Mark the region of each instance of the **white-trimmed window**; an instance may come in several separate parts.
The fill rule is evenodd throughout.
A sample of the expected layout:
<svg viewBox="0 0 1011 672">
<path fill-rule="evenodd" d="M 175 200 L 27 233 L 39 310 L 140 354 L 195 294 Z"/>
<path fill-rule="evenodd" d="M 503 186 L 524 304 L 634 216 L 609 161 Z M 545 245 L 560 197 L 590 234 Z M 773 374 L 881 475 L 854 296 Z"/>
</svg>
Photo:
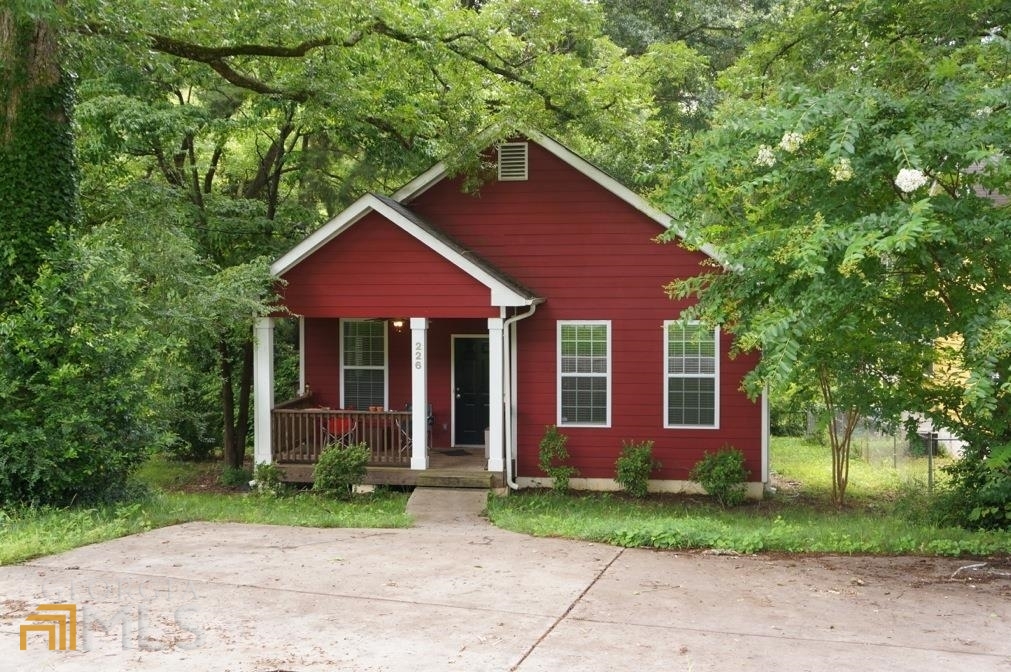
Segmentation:
<svg viewBox="0 0 1011 672">
<path fill-rule="evenodd" d="M 665 378 L 664 385 L 665 427 L 717 428 L 719 424 L 719 329 L 705 330 L 696 322 L 666 321 L 664 325 L 665 352 L 664 363 Z"/>
<path fill-rule="evenodd" d="M 558 403 L 557 426 L 591 426 L 610 427 L 611 357 L 611 325 L 609 321 L 558 321 L 558 388 L 557 393 Z"/>
<path fill-rule="evenodd" d="M 387 407 L 387 337 L 386 322 L 381 320 L 342 320 L 341 333 L 342 407 L 348 409 L 365 410 L 373 406 Z"/>
</svg>

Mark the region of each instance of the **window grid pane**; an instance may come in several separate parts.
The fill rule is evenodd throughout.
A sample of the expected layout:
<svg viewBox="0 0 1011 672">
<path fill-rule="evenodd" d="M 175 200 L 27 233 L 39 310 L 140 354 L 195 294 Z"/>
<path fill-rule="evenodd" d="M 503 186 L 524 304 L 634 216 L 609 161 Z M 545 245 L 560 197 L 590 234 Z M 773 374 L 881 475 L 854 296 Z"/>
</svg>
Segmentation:
<svg viewBox="0 0 1011 672">
<path fill-rule="evenodd" d="M 677 425 L 715 425 L 715 383 L 714 379 L 696 378 L 687 378 L 669 377 L 668 382 L 668 424 Z"/>
<path fill-rule="evenodd" d="M 379 321 L 344 321 L 344 362 L 347 367 L 357 367 L 362 366 L 383 368 L 385 361 L 384 333 L 385 329 L 384 323 Z"/>
<path fill-rule="evenodd" d="M 350 409 L 363 410 L 373 406 L 385 406 L 385 398 L 384 371 L 380 369 L 353 369 L 349 368 L 345 370 L 344 391 L 344 407 Z"/>
<path fill-rule="evenodd" d="M 602 377 L 584 377 L 570 376 L 562 379 L 562 422 L 566 424 L 605 424 L 607 420 L 607 379 Z"/>
</svg>

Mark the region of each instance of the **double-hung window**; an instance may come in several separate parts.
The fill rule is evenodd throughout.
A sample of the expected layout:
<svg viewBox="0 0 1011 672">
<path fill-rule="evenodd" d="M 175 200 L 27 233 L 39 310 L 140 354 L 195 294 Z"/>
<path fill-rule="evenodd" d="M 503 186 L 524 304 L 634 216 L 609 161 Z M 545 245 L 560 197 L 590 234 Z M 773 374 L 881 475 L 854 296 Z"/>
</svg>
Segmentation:
<svg viewBox="0 0 1011 672">
<path fill-rule="evenodd" d="M 558 321 L 558 426 L 610 426 L 611 356 L 611 326 L 609 321 Z"/>
<path fill-rule="evenodd" d="M 705 329 L 696 322 L 666 321 L 664 325 L 665 351 L 665 391 L 665 427 L 684 427 L 717 428 L 719 424 L 719 393 L 718 378 L 719 374 L 718 329 Z"/>
<path fill-rule="evenodd" d="M 364 410 L 374 406 L 387 407 L 387 336 L 385 320 L 343 320 L 341 332 L 342 378 L 343 386 L 342 390 L 343 408 Z"/>
</svg>

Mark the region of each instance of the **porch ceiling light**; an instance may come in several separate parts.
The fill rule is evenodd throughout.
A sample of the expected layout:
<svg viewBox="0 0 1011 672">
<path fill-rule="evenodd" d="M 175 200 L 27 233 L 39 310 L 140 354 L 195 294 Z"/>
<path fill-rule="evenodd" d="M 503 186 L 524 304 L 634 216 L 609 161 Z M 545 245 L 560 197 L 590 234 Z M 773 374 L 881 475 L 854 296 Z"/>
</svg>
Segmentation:
<svg viewBox="0 0 1011 672">
<path fill-rule="evenodd" d="M 394 318 L 391 322 L 394 329 L 396 333 L 401 333 L 403 330 L 406 321 L 402 318 Z"/>
</svg>

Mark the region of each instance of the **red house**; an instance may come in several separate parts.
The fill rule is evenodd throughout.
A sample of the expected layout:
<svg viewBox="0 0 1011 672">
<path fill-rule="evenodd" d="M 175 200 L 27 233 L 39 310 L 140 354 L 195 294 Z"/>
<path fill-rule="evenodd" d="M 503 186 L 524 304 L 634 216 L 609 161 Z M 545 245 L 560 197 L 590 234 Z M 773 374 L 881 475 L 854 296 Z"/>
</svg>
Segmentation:
<svg viewBox="0 0 1011 672">
<path fill-rule="evenodd" d="M 557 142 L 535 133 L 523 140 L 500 144 L 488 150 L 498 173 L 471 194 L 440 163 L 391 196 L 365 195 L 274 263 L 271 270 L 284 281 L 283 304 L 300 322 L 300 398 L 275 405 L 273 397 L 272 317 L 258 321 L 255 378 L 255 461 L 280 463 L 293 480 L 306 479 L 323 444 L 332 440 L 365 441 L 371 449 L 370 480 L 417 484 L 447 455 L 478 460 L 481 470 L 515 488 L 547 483 L 538 466 L 538 446 L 547 426 L 555 424 L 568 439 L 575 488 L 611 489 L 623 441 L 654 441 L 654 456 L 662 463 L 650 488 L 673 491 L 693 489 L 687 474 L 704 453 L 732 445 L 744 452 L 754 495 L 768 479 L 768 413 L 765 399 L 752 401 L 740 390 L 742 377 L 755 365 L 757 355 L 728 358 L 729 336 L 677 321 L 686 304 L 669 300 L 662 287 L 673 278 L 698 274 L 708 254 L 653 240 L 671 224 L 670 217 Z"/>
</svg>

